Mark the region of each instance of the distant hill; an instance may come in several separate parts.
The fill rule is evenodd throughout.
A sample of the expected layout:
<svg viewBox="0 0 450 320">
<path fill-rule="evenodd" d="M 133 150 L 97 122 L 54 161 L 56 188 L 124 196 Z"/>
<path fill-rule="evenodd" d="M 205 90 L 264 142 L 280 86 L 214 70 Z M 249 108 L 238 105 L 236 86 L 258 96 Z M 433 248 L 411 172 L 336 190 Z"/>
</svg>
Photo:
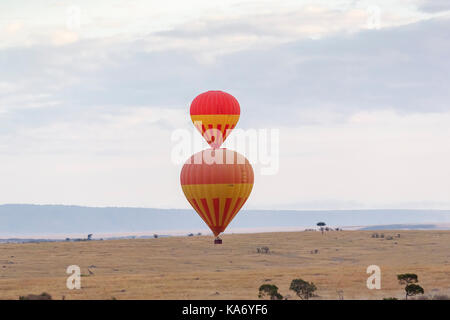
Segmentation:
<svg viewBox="0 0 450 320">
<path fill-rule="evenodd" d="M 177 230 L 189 232 L 193 230 L 205 230 L 205 224 L 193 210 L 114 207 L 91 207 L 56 205 L 0 204 L 0 238 L 29 235 L 56 234 L 119 233 L 150 232 Z M 258 210 L 243 210 L 231 223 L 228 230 L 232 231 L 237 229 L 306 228 L 314 227 L 318 221 L 325 221 L 327 225 L 335 227 L 352 226 L 360 226 L 411 225 L 421 224 L 433 226 L 450 223 L 450 210 L 346 210 L 306 211 L 286 210 L 280 211 Z"/>
<path fill-rule="evenodd" d="M 358 230 L 426 230 L 435 229 L 439 228 L 439 225 L 433 224 L 393 224 L 391 225 L 375 225 L 361 228 Z"/>
</svg>

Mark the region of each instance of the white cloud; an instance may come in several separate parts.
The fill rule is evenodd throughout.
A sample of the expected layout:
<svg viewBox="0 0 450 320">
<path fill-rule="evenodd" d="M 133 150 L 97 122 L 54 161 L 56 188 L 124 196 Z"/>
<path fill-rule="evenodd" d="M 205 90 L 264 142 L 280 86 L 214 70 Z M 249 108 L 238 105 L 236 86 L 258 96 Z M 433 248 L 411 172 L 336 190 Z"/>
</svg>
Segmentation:
<svg viewBox="0 0 450 320">
<path fill-rule="evenodd" d="M 188 2 L 180 2 L 176 11 L 171 0 L 158 7 L 141 3 L 79 2 L 82 13 L 80 30 L 66 29 L 66 2 L 54 3 L 50 6 L 28 4 L 21 20 L 16 6 L 11 4 L 5 21 L 5 2 L 0 3 L 0 67 L 2 74 L 0 95 L 0 202 L 58 203 L 93 205 L 121 205 L 163 207 L 188 207 L 179 185 L 180 166 L 171 164 L 171 133 L 176 128 L 192 129 L 188 113 L 190 101 L 200 92 L 211 89 L 222 89 L 235 95 L 242 105 L 240 128 L 279 127 L 281 136 L 280 173 L 274 176 L 258 176 L 248 206 L 255 208 L 335 208 L 421 206 L 449 208 L 449 129 L 450 125 L 448 56 L 450 51 L 447 39 L 448 19 L 428 19 L 435 15 L 421 12 L 416 1 L 399 2 L 379 1 L 382 12 L 381 30 L 366 30 L 367 7 L 372 1 L 303 2 L 251 1 L 214 2 L 199 0 L 197 11 Z"/>
<path fill-rule="evenodd" d="M 450 11 L 450 3 L 446 0 L 420 0 L 418 1 L 419 9 L 424 11 L 427 12 L 437 13 L 442 12 L 446 12 Z"/>
<path fill-rule="evenodd" d="M 79 36 L 77 32 L 61 30 L 62 31 L 57 31 L 52 34 L 52 44 L 56 46 L 64 45 L 68 44 L 73 43 L 79 40 Z"/>
<path fill-rule="evenodd" d="M 0 113 L 5 113 L 14 110 L 41 108 L 45 108 L 57 106 L 62 103 L 59 101 L 51 100 L 51 95 L 49 94 L 41 93 L 37 94 L 11 93 L 7 95 L 2 95 L 0 90 Z M 18 90 L 14 91 L 18 93 Z"/>
<path fill-rule="evenodd" d="M 435 208 L 448 209 L 450 205 L 448 190 L 450 190 L 450 144 L 450 113 L 411 114 L 405 115 L 386 110 L 367 113 L 363 112 L 350 116 L 347 122 L 305 126 L 298 128 L 281 128 L 281 155 L 279 175 L 258 177 L 255 186 L 255 196 L 250 203 L 253 208 L 300 208 L 302 203 L 315 202 L 315 208 L 330 209 L 329 202 L 341 208 L 391 208 L 402 204 L 406 207 L 415 208 L 423 201 L 430 206 L 435 202 Z"/>
<path fill-rule="evenodd" d="M 390 109 L 373 112 L 361 112 L 351 115 L 343 122 L 330 121 L 296 128 L 280 126 L 280 172 L 272 176 L 261 176 L 259 167 L 255 166 L 256 179 L 253 193 L 248 203 L 249 208 L 335 209 L 340 208 L 422 207 L 425 203 L 430 207 L 449 209 L 450 164 L 450 113 L 398 114 Z M 1 166 L 0 202 L 57 203 L 103 206 L 138 206 L 176 208 L 189 208 L 178 184 L 181 166 L 171 163 L 171 135 L 174 128 L 192 129 L 184 109 L 168 110 L 151 108 L 132 108 L 117 115 L 107 116 L 84 123 L 74 121 L 41 127 L 37 129 L 23 128 L 20 133 L 13 136 L 3 136 L 0 142 Z"/>
<path fill-rule="evenodd" d="M 185 122 L 184 115 L 180 117 L 181 110 L 145 107 L 123 109 L 120 114 L 110 115 L 106 114 L 88 121 L 80 121 L 74 120 L 49 124 L 37 127 L 20 127 L 15 134 L 0 135 L 0 161 L 2 165 L 0 172 L 2 179 L 0 183 L 0 202 L 39 203 L 76 203 L 88 205 L 102 205 L 107 203 L 114 205 L 169 207 L 174 206 L 173 197 L 178 191 L 178 169 L 172 167 L 170 160 L 170 137 L 173 126 Z"/>
<path fill-rule="evenodd" d="M 267 45 L 296 40 L 306 37 L 318 38 L 332 33 L 357 31 L 367 27 L 367 7 L 375 5 L 381 7 L 381 27 L 391 27 L 419 21 L 434 16 L 434 13 L 426 13 L 417 9 L 416 1 L 354 1 L 350 0 L 332 1 L 319 0 L 295 1 L 259 1 L 238 0 L 234 1 L 213 1 L 199 0 L 186 2 L 181 0 L 159 2 L 137 1 L 98 1 L 56 2 L 48 0 L 38 4 L 6 1 L 0 4 L 0 31 L 0 47 L 43 45 L 49 44 L 58 45 L 72 43 L 81 39 L 101 39 L 110 38 L 134 40 L 149 35 L 153 35 L 151 46 L 152 50 L 168 49 L 181 46 L 185 50 L 210 48 L 215 55 L 220 54 L 219 48 L 226 52 L 260 44 Z M 176 40 L 159 37 L 160 32 L 177 33 L 182 28 L 185 35 L 203 33 L 206 29 L 218 33 L 219 37 L 209 35 L 202 39 L 194 40 L 183 37 Z"/>
<path fill-rule="evenodd" d="M 25 110 L 31 102 L 26 99 L 31 96 L 40 97 L 33 107 L 44 106 L 53 107 L 54 111 L 44 110 L 33 121 L 41 122 L 46 118 L 56 121 L 70 114 L 75 117 L 88 113 L 102 112 L 132 105 L 157 105 L 167 108 L 187 106 L 196 94 L 202 91 L 218 88 L 234 93 L 245 107 L 246 117 L 243 117 L 243 125 L 267 125 L 271 123 L 285 123 L 298 124 L 291 121 L 299 111 L 314 114 L 330 110 L 338 111 L 344 115 L 350 112 L 383 108 L 394 108 L 408 112 L 448 111 L 449 92 L 446 85 L 449 80 L 449 74 L 446 70 L 450 48 L 445 38 L 450 19 L 436 19 L 400 27 L 325 37 L 314 41 L 306 39 L 272 47 L 258 47 L 233 53 L 224 54 L 217 58 L 206 51 L 199 55 L 188 50 L 174 49 L 157 52 L 146 52 L 147 40 L 121 43 L 85 40 L 59 47 L 45 46 L 0 50 L 0 67 L 2 71 L 2 86 L 0 90 L 0 107 L 2 111 Z M 277 106 L 279 112 L 272 114 L 272 106 Z M 11 117 L 19 116 L 30 118 L 15 112 Z M 206 56 L 209 60 L 209 64 L 203 63 Z"/>
</svg>

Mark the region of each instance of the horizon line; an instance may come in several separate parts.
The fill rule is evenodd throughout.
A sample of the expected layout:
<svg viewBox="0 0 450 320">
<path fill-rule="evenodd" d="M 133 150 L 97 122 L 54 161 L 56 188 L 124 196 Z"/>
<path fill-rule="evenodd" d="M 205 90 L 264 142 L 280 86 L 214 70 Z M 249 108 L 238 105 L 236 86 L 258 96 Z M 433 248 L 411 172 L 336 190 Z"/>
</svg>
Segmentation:
<svg viewBox="0 0 450 320">
<path fill-rule="evenodd" d="M 363 208 L 341 209 L 323 209 L 319 208 L 299 209 L 263 209 L 247 208 L 241 211 L 389 211 L 425 211 L 423 210 L 432 211 L 450 211 L 450 208 L 445 209 L 439 208 L 392 208 L 386 207 L 384 208 Z M 186 210 L 193 211 L 193 208 L 164 208 L 152 207 L 130 206 L 94 206 L 75 204 L 51 204 L 17 203 L 0 203 L 0 207 L 3 206 L 51 206 L 74 207 L 86 208 L 99 209 L 106 209 L 110 208 L 121 209 L 142 209 L 165 210 Z"/>
</svg>

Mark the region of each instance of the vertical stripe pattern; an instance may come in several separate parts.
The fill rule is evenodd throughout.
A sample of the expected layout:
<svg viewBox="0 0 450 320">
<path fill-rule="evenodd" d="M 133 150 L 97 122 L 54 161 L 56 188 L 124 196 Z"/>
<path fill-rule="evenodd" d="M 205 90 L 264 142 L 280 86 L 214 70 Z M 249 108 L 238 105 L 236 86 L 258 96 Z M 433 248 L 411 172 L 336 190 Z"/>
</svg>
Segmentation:
<svg viewBox="0 0 450 320">
<path fill-rule="evenodd" d="M 191 103 L 190 112 L 191 118 L 195 126 L 199 131 L 211 147 L 215 148 L 219 148 L 226 139 L 239 120 L 240 112 L 240 107 L 238 101 L 231 95 L 222 91 L 207 91 L 197 96 Z"/>
<path fill-rule="evenodd" d="M 216 236 L 225 230 L 240 210 L 247 200 L 252 190 L 254 181 L 254 174 L 251 166 L 247 159 L 242 163 L 225 163 L 219 164 L 195 163 L 192 159 L 199 155 L 197 154 L 190 158 L 183 167 L 180 178 L 183 192 L 194 209 L 209 227 Z M 225 158 L 237 159 L 244 157 L 233 150 L 221 149 L 216 149 L 211 152 L 218 153 Z M 212 150 L 205 150 L 200 153 L 200 157 L 204 153 Z"/>
</svg>

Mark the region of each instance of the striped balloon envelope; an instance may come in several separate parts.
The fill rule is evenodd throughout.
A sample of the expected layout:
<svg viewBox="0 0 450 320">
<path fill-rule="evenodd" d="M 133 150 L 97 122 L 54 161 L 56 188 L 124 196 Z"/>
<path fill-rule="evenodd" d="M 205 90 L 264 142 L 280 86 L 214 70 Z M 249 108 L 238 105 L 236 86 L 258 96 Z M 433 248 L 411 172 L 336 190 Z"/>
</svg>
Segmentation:
<svg viewBox="0 0 450 320">
<path fill-rule="evenodd" d="M 239 120 L 240 114 L 240 107 L 238 101 L 231 95 L 222 91 L 207 91 L 197 96 L 191 103 L 190 112 L 191 118 L 195 126 L 212 148 L 219 148 L 229 135 L 236 125 Z"/>
<path fill-rule="evenodd" d="M 181 172 L 181 181 L 182 189 L 187 199 L 195 210 L 209 227 L 216 237 L 223 232 L 239 211 L 247 200 L 253 187 L 254 181 L 254 175 L 252 167 L 248 160 L 240 154 L 234 151 L 226 149 L 208 149 L 193 155 L 184 165 Z"/>
</svg>

